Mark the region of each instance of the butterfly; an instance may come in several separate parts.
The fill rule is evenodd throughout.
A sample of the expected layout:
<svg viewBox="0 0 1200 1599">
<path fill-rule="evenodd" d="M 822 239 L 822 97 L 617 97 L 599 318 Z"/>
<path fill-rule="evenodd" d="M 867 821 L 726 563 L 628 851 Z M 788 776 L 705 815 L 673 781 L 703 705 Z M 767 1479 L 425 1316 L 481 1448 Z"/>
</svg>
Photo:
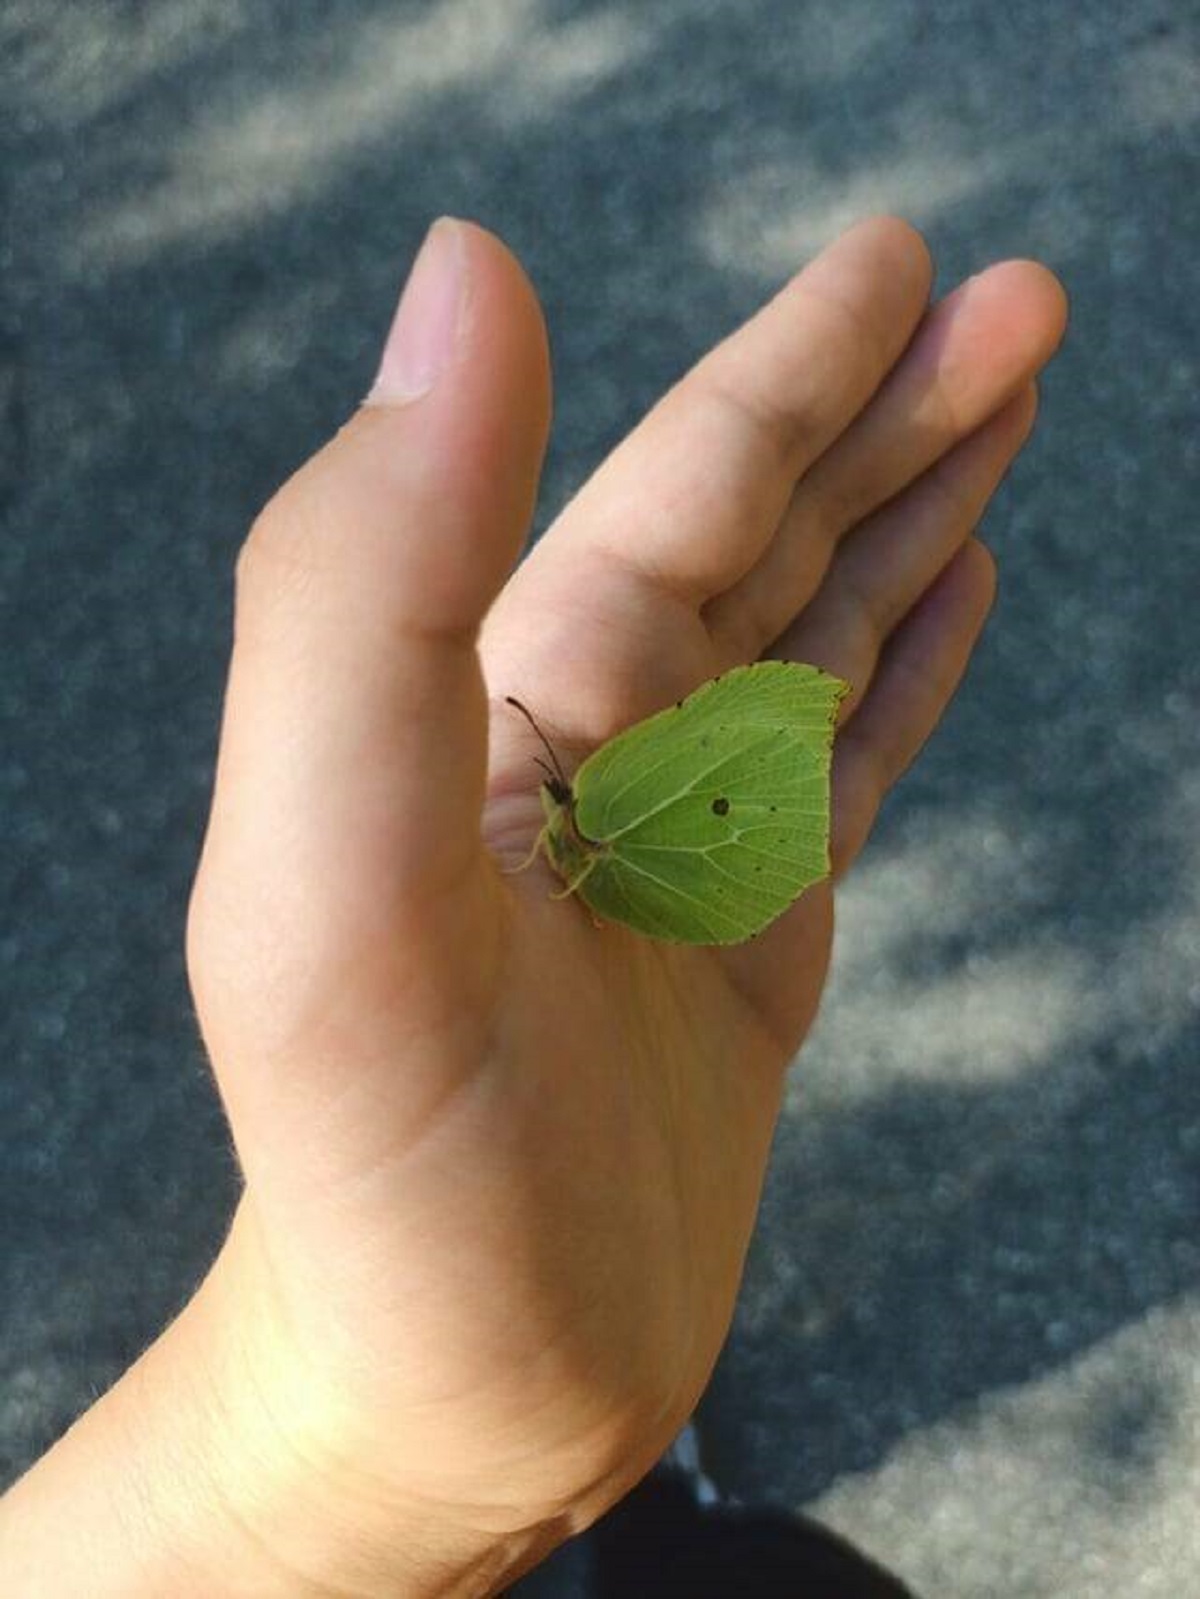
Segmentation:
<svg viewBox="0 0 1200 1599">
<path fill-rule="evenodd" d="M 562 897 L 575 893 L 600 920 L 620 923 L 657 940 L 700 945 L 735 944 L 768 927 L 808 886 L 829 874 L 830 769 L 837 708 L 850 685 L 812 665 L 770 661 L 738 667 L 705 683 L 676 705 L 636 723 L 597 749 L 568 781 L 552 747 L 523 703 L 508 699 L 531 723 L 552 759 L 541 791 L 545 822 L 528 860 L 541 850 L 566 885 Z"/>
</svg>

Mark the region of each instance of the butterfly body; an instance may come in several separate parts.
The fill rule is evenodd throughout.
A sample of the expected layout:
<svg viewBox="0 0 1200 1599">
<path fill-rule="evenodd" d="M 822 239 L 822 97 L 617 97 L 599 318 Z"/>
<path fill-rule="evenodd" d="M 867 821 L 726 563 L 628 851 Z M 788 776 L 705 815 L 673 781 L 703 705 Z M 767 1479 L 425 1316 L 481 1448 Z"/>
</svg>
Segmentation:
<svg viewBox="0 0 1200 1599">
<path fill-rule="evenodd" d="M 542 838 L 550 864 L 567 885 L 569 891 L 579 887 L 586 876 L 597 867 L 607 847 L 602 843 L 585 838 L 578 830 L 574 793 L 571 788 L 552 778 L 542 785 L 542 801 L 546 822 Z"/>
<path fill-rule="evenodd" d="M 635 725 L 605 744 L 583 763 L 570 784 L 557 775 L 543 784 L 543 845 L 552 868 L 601 920 L 620 922 L 656 939 L 692 944 L 729 944 L 748 939 L 780 915 L 801 892 L 829 872 L 829 773 L 836 708 L 848 685 L 816 668 L 795 663 L 767 662 L 740 668 L 704 684 L 684 701 Z"/>
</svg>

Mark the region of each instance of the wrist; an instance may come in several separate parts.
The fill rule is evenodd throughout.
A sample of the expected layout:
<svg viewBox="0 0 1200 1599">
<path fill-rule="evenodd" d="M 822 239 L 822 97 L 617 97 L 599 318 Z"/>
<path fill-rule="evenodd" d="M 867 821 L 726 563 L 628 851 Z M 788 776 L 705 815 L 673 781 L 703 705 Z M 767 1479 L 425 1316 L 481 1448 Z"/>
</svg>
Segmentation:
<svg viewBox="0 0 1200 1599">
<path fill-rule="evenodd" d="M 358 1443 L 361 1417 L 326 1371 L 316 1370 L 280 1308 L 251 1205 L 243 1198 L 226 1244 L 189 1309 L 212 1400 L 204 1452 L 211 1499 L 222 1504 L 230 1524 L 251 1536 L 262 1568 L 254 1595 L 325 1595 L 332 1591 L 359 1599 L 465 1599 L 491 1594 L 541 1555 L 546 1543 L 534 1549 L 467 1524 L 443 1506 L 412 1502 L 366 1465 Z M 404 1462 L 404 1439 L 397 1435 L 394 1446 L 396 1476 Z"/>
<path fill-rule="evenodd" d="M 299 1599 L 336 1592 L 358 1599 L 489 1595 L 538 1558 L 546 1543 L 519 1544 L 462 1526 L 434 1507 L 404 1505 L 355 1463 L 352 1425 L 330 1385 L 313 1377 L 279 1317 L 253 1246 L 253 1225 L 244 1203 L 224 1248 L 196 1295 L 153 1345 L 0 1502 L 0 1566 L 5 1588 L 31 1599 L 55 1599 L 66 1592 L 94 1599 L 210 1599 L 213 1594 Z"/>
</svg>

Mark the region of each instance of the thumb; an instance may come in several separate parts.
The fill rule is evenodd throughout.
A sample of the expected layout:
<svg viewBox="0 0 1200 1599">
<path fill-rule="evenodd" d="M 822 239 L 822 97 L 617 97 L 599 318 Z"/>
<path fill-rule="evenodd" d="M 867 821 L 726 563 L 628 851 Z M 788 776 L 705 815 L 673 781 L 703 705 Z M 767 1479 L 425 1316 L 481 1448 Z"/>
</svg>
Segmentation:
<svg viewBox="0 0 1200 1599">
<path fill-rule="evenodd" d="M 545 329 L 533 290 L 515 259 L 494 236 L 475 225 L 443 218 L 432 227 L 406 285 L 369 398 L 343 430 L 281 489 L 258 519 L 238 559 L 233 652 L 225 703 L 213 806 L 188 918 L 188 955 L 198 1009 L 215 1061 L 226 1039 L 245 1048 L 246 1010 L 278 1034 L 301 1029 L 304 1009 L 335 974 L 360 973 L 368 951 L 396 945 L 455 896 L 449 891 L 483 876 L 479 822 L 486 776 L 487 704 L 475 647 L 478 626 L 519 554 L 531 517 L 549 422 L 549 368 Z M 276 1053 L 259 1037 L 253 1053 Z"/>
</svg>

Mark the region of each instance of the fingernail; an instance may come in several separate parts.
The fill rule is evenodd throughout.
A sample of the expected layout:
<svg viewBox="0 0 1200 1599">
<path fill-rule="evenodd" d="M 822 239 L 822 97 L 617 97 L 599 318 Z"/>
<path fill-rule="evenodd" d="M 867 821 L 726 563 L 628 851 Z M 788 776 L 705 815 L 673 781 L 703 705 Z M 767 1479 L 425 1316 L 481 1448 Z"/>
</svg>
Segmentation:
<svg viewBox="0 0 1200 1599">
<path fill-rule="evenodd" d="M 433 223 L 412 267 L 384 347 L 378 373 L 366 403 L 405 404 L 429 393 L 452 356 L 456 341 L 465 276 L 462 230 L 453 219 L 442 217 Z"/>
</svg>

